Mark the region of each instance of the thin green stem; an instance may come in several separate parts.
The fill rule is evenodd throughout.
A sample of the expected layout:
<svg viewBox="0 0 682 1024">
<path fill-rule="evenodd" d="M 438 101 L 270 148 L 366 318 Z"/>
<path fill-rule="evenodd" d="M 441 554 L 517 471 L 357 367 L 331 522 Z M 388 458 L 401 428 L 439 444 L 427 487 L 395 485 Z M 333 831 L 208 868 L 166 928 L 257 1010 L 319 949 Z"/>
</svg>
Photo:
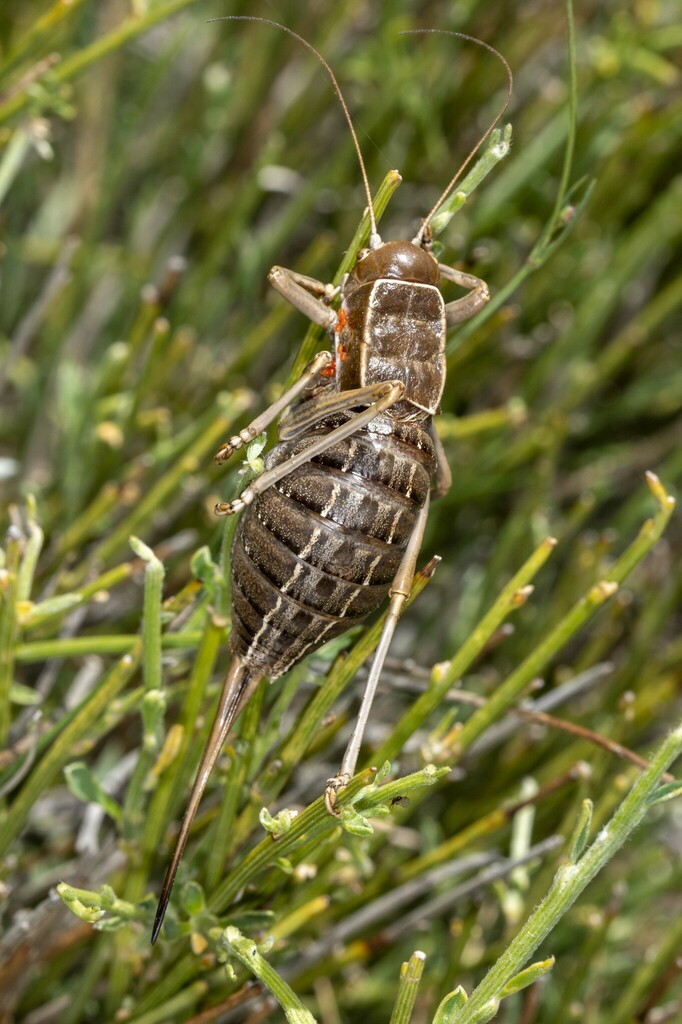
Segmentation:
<svg viewBox="0 0 682 1024">
<path fill-rule="evenodd" d="M 132 16 L 126 19 L 111 32 L 79 50 L 61 62 L 52 72 L 53 78 L 59 83 L 69 81 L 97 61 L 114 52 L 155 25 L 195 2 L 195 0 L 171 0 L 167 3 L 160 3 L 140 17 Z M 31 95 L 29 91 L 21 91 L 0 106 L 0 123 L 20 112 L 28 105 Z"/>
<path fill-rule="evenodd" d="M 270 864 L 294 851 L 305 838 L 326 833 L 338 827 L 336 819 L 330 815 L 325 806 L 324 797 L 320 796 L 295 819 L 289 831 L 275 842 L 270 834 L 248 853 L 213 894 L 209 902 L 209 909 L 216 913 L 228 906 L 242 889 L 246 885 Z M 372 780 L 373 770 L 368 770 L 354 777 L 349 784 L 340 794 L 339 801 L 341 807 L 352 804 L 358 793 Z"/>
<path fill-rule="evenodd" d="M 503 621 L 520 602 L 519 597 L 543 565 L 555 547 L 556 541 L 552 538 L 545 538 L 538 547 L 505 587 L 489 610 L 476 626 L 462 646 L 443 671 L 433 678 L 427 691 L 418 698 L 396 725 L 391 735 L 373 757 L 374 762 L 380 764 L 387 760 L 393 760 L 410 737 L 439 705 L 447 692 L 468 668 Z"/>
<path fill-rule="evenodd" d="M 28 495 L 26 501 L 28 528 L 28 538 L 25 545 L 18 575 L 17 588 L 17 600 L 21 602 L 28 602 L 32 593 L 34 577 L 40 554 L 42 550 L 44 539 L 44 534 L 36 519 L 36 503 L 33 495 Z"/>
<path fill-rule="evenodd" d="M 666 526 L 675 506 L 675 500 L 667 493 L 655 474 L 647 473 L 647 483 L 659 506 L 656 516 L 644 523 L 635 541 L 629 546 L 602 580 L 583 596 L 515 671 L 501 684 L 482 708 L 476 711 L 463 726 L 457 745 L 460 753 L 466 750 L 493 722 L 497 721 L 570 639 L 604 602 L 610 598 L 633 569 L 646 555 L 657 542 Z"/>
<path fill-rule="evenodd" d="M 572 167 L 577 126 L 577 55 L 573 6 L 573 0 L 566 0 L 567 23 L 568 27 L 569 73 L 568 128 L 560 183 L 557 191 L 554 208 L 541 237 L 534 249 L 536 260 L 545 252 L 560 224 L 568 190 Z"/>
<path fill-rule="evenodd" d="M 114 697 L 121 691 L 131 678 L 139 663 L 143 644 L 139 639 L 130 653 L 125 655 L 108 673 L 99 687 L 84 701 L 79 710 L 58 736 L 26 780 L 8 811 L 0 829 L 0 857 L 5 853 L 23 826 L 34 803 L 73 755 L 73 748 L 91 731 L 93 724 L 106 711 Z"/>
<path fill-rule="evenodd" d="M 12 682 L 18 632 L 17 613 L 17 606 L 22 540 L 14 531 L 9 531 L 5 551 L 6 558 L 4 567 L 0 568 L 0 749 L 6 746 L 11 720 L 10 691 Z"/>
<path fill-rule="evenodd" d="M 144 691 L 141 704 L 142 720 L 142 742 L 137 762 L 127 789 L 123 810 L 123 833 L 130 838 L 137 835 L 145 820 L 144 808 L 145 800 L 144 793 L 145 783 L 158 749 L 165 702 L 162 686 L 161 608 L 164 573 L 163 564 L 148 547 L 137 538 L 133 537 L 130 542 L 135 553 L 146 562 L 142 631 L 143 652 L 142 659 Z M 125 898 L 134 901 L 141 895 L 142 878 L 138 878 L 139 893 L 130 881 L 135 872 L 128 872 Z"/>
<path fill-rule="evenodd" d="M 82 657 L 89 654 L 106 656 L 111 655 L 121 655 L 132 650 L 136 646 L 138 638 L 133 634 L 120 634 L 111 636 L 99 635 L 30 642 L 18 645 L 16 649 L 16 661 L 24 663 L 38 663 L 53 658 Z M 197 647 L 201 639 L 201 633 L 193 630 L 187 632 L 165 633 L 162 637 L 162 650 L 191 650 Z"/>
<path fill-rule="evenodd" d="M 439 235 L 447 226 L 452 218 L 465 204 L 471 194 L 503 159 L 509 154 L 511 148 L 512 124 L 506 124 L 503 129 L 496 129 L 492 132 L 488 146 L 482 155 L 463 180 L 457 189 L 440 207 L 437 213 L 432 217 L 431 222 L 432 231 L 435 236 Z"/>
<path fill-rule="evenodd" d="M 315 1019 L 289 986 L 259 952 L 255 943 L 243 935 L 237 928 L 230 926 L 225 929 L 222 939 L 228 952 L 236 956 L 241 962 L 272 994 L 282 1008 L 289 1024 L 316 1024 Z"/>
<path fill-rule="evenodd" d="M 457 1016 L 455 1024 L 479 1024 L 492 1019 L 496 1012 L 501 991 L 520 970 L 594 877 L 622 846 L 644 818 L 650 802 L 663 774 L 682 753 L 682 725 L 668 735 L 621 805 L 577 864 L 566 864 L 561 866 L 547 895 L 491 969 Z"/>
<path fill-rule="evenodd" d="M 398 991 L 389 1024 L 410 1024 L 412 1014 L 425 964 L 426 956 L 422 951 L 414 951 L 408 961 L 402 964 Z"/>
</svg>

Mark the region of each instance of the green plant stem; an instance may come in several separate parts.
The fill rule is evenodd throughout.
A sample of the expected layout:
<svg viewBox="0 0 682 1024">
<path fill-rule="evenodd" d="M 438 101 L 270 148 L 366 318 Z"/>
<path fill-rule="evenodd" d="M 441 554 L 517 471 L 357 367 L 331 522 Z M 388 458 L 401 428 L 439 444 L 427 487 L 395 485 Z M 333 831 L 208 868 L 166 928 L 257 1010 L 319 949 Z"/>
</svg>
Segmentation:
<svg viewBox="0 0 682 1024">
<path fill-rule="evenodd" d="M 29 601 L 33 586 L 34 577 L 44 539 L 44 534 L 36 519 L 36 505 L 34 496 L 28 495 L 27 502 L 28 537 L 24 549 L 18 574 L 17 589 L 17 600 L 21 602 Z"/>
<path fill-rule="evenodd" d="M 414 951 L 408 961 L 402 964 L 398 991 L 389 1024 L 410 1024 L 412 1013 L 416 999 L 419 985 L 423 972 L 426 958 L 424 953 L 420 951 Z"/>
<path fill-rule="evenodd" d="M 593 183 L 589 183 L 580 199 L 576 204 L 569 219 L 562 223 L 550 239 L 547 230 L 551 222 L 552 217 L 548 222 L 541 238 L 532 249 L 525 262 L 502 289 L 498 291 L 478 314 L 460 327 L 445 348 L 448 355 L 448 371 L 451 372 L 464 357 L 467 351 L 466 343 L 479 332 L 481 327 L 499 310 L 530 276 L 546 263 L 549 258 L 568 236 L 588 202 L 593 190 Z"/>
<path fill-rule="evenodd" d="M 503 129 L 496 129 L 492 132 L 487 148 L 453 194 L 440 206 L 438 211 L 431 220 L 431 225 L 434 236 L 439 235 L 447 226 L 452 218 L 464 205 L 472 193 L 501 161 L 509 154 L 511 148 L 512 124 L 506 124 Z"/>
<path fill-rule="evenodd" d="M 597 609 L 615 593 L 618 588 L 612 583 L 602 581 L 587 592 L 571 610 L 510 676 L 498 687 L 485 705 L 474 713 L 463 726 L 455 747 L 460 755 L 492 724 L 499 719 L 533 681 L 553 657 L 594 613 Z"/>
<path fill-rule="evenodd" d="M 131 545 L 136 554 L 146 560 L 142 631 L 143 652 L 142 657 L 144 692 L 141 704 L 143 737 L 138 759 L 127 789 L 123 810 L 123 833 L 130 839 L 137 834 L 145 820 L 144 806 L 145 802 L 144 791 L 145 781 L 153 763 L 159 744 L 159 714 L 163 707 L 161 659 L 162 655 L 161 632 L 161 608 L 164 573 L 163 565 L 150 549 L 136 538 L 131 538 Z M 135 872 L 128 872 L 124 898 L 135 902 L 141 894 L 143 878 L 138 879 L 139 891 L 130 881 Z M 150 708 L 145 716 L 145 702 L 155 701 L 156 708 Z M 148 724 L 145 718 L 152 718 L 152 725 Z"/>
<path fill-rule="evenodd" d="M 295 850 L 303 839 L 316 835 L 321 835 L 338 827 L 337 821 L 328 813 L 322 795 L 311 804 L 296 818 L 288 832 L 275 842 L 270 834 L 247 854 L 220 886 L 213 893 L 209 902 L 209 909 L 215 913 L 220 912 L 231 903 L 242 888 L 271 863 Z M 350 805 L 361 789 L 368 785 L 374 774 L 373 770 L 368 770 L 355 776 L 340 795 L 340 806 Z"/>
<path fill-rule="evenodd" d="M 457 741 L 457 749 L 461 755 L 493 722 L 498 720 L 554 656 L 608 598 L 612 596 L 631 571 L 646 555 L 657 542 L 666 526 L 675 506 L 675 501 L 665 490 L 654 474 L 648 473 L 647 483 L 659 506 L 656 516 L 644 523 L 637 538 L 626 550 L 603 580 L 584 595 L 515 671 L 503 682 L 484 706 L 473 714 L 464 725 Z"/>
<path fill-rule="evenodd" d="M 16 649 L 16 661 L 26 663 L 40 662 L 53 658 L 81 657 L 88 654 L 101 655 L 121 655 L 134 649 L 138 638 L 134 635 L 98 635 L 31 642 L 18 645 Z M 187 632 L 165 633 L 162 637 L 162 650 L 190 650 L 198 647 L 202 633 L 192 630 Z"/>
<path fill-rule="evenodd" d="M 556 542 L 553 538 L 546 538 L 542 542 L 502 591 L 490 609 L 477 625 L 444 670 L 434 677 L 427 691 L 418 698 L 396 725 L 391 735 L 373 757 L 373 761 L 378 764 L 394 759 L 409 738 L 439 705 L 447 692 L 460 678 L 510 612 L 519 604 L 518 595 L 540 569 L 554 549 Z"/>
<path fill-rule="evenodd" d="M 163 596 L 164 567 L 162 562 L 156 557 L 153 551 L 140 543 L 135 537 L 130 540 L 136 542 L 134 549 L 138 555 L 146 561 L 142 630 L 143 644 L 143 676 L 145 692 L 160 690 L 162 685 L 162 677 L 161 656 L 162 652 L 161 631 L 161 608 Z"/>
<path fill-rule="evenodd" d="M 6 746 L 11 721 L 10 690 L 12 681 L 18 631 L 17 616 L 17 601 L 19 582 L 21 551 L 21 538 L 8 532 L 5 555 L 6 559 L 5 566 L 0 569 L 0 749 Z"/>
<path fill-rule="evenodd" d="M 0 857 L 5 853 L 23 826 L 34 803 L 72 756 L 72 749 L 91 731 L 93 724 L 106 710 L 113 699 L 123 688 L 131 678 L 139 663 L 143 644 L 139 639 L 130 653 L 125 655 L 110 671 L 95 692 L 86 699 L 69 723 L 58 736 L 28 777 L 8 811 L 0 829 Z"/>
<path fill-rule="evenodd" d="M 142 34 L 157 23 L 162 21 L 195 2 L 195 0 L 171 0 L 167 3 L 161 3 L 140 17 L 133 16 L 124 20 L 117 28 L 65 59 L 53 70 L 52 75 L 57 82 L 66 82 L 75 77 L 95 62 L 119 49 L 131 40 Z M 8 99 L 0 108 L 0 123 L 24 109 L 30 100 L 30 93 L 25 90 Z"/>
<path fill-rule="evenodd" d="M 520 970 L 594 877 L 619 849 L 643 819 L 663 773 L 672 765 L 682 751 L 682 725 L 668 735 L 652 758 L 650 765 L 641 775 L 626 798 L 577 864 L 565 864 L 559 868 L 549 892 L 471 996 L 456 1018 L 456 1024 L 475 1024 L 492 1019 L 496 1010 L 500 992 Z"/>
<path fill-rule="evenodd" d="M 525 263 L 503 289 L 494 296 L 481 313 L 458 330 L 455 337 L 446 348 L 448 354 L 458 353 L 461 360 L 464 343 L 476 333 L 484 323 L 500 309 L 527 278 L 543 265 L 569 234 L 588 201 L 592 190 L 592 185 L 588 185 L 580 201 L 564 221 L 563 216 L 570 193 L 569 184 L 574 153 L 577 124 L 577 55 L 572 0 L 567 0 L 567 11 L 569 46 L 569 123 L 560 182 L 553 210 L 538 240 L 533 247 Z"/>
<path fill-rule="evenodd" d="M 227 927 L 223 934 L 223 940 L 229 952 L 236 956 L 247 969 L 265 985 L 283 1009 L 289 1024 L 316 1024 L 315 1019 L 288 985 L 258 951 L 256 944 L 245 936 L 235 927 Z"/>
<path fill-rule="evenodd" d="M 534 259 L 543 262 L 557 230 L 561 225 L 562 212 L 566 202 L 574 154 L 577 125 L 577 54 L 573 8 L 573 0 L 565 0 L 566 4 L 568 35 L 569 100 L 568 105 L 568 130 L 563 160 L 562 173 L 553 211 L 538 242 L 534 248 Z"/>
</svg>

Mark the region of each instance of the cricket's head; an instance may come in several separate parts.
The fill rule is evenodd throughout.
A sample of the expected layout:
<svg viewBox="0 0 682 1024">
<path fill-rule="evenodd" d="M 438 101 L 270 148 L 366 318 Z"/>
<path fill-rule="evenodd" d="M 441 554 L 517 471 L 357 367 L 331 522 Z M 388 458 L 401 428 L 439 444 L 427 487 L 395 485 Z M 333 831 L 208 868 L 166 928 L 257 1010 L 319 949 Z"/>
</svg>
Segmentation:
<svg viewBox="0 0 682 1024">
<path fill-rule="evenodd" d="M 383 243 L 375 248 L 360 250 L 354 267 L 348 276 L 344 289 L 345 294 L 349 294 L 360 286 L 381 279 L 392 279 L 418 284 L 439 285 L 439 270 L 437 260 L 421 246 L 406 240 L 396 240 Z"/>
</svg>

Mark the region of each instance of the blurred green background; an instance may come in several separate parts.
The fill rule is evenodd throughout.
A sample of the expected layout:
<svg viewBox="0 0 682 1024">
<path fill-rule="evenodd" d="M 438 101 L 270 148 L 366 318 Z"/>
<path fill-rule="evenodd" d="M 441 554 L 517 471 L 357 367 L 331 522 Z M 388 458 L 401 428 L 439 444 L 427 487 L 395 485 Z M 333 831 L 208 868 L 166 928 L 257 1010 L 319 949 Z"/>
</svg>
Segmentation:
<svg viewBox="0 0 682 1024">
<path fill-rule="evenodd" d="M 317 46 L 336 72 L 354 117 L 373 189 L 393 167 L 404 177 L 380 226 L 384 238 L 409 237 L 504 100 L 505 72 L 491 55 L 452 37 L 398 35 L 422 26 L 468 32 L 500 48 L 515 72 L 512 151 L 476 191 L 441 236 L 443 260 L 484 278 L 506 301 L 451 335 L 441 431 L 455 478 L 451 493 L 433 505 L 423 554 L 444 560 L 399 627 L 391 672 L 373 713 L 369 747 L 380 747 L 425 681 L 404 659 L 426 669 L 451 657 L 532 549 L 549 533 L 560 541 L 528 601 L 469 669 L 462 686 L 485 697 L 533 652 L 630 543 L 656 507 L 643 475 L 653 470 L 673 494 L 682 479 L 681 22 L 676 2 L 579 3 L 576 9 L 578 112 L 574 159 L 553 252 L 538 257 L 537 245 L 557 203 L 568 135 L 568 30 L 563 6 L 529 0 L 508 6 L 469 2 L 117 2 L 3 4 L 0 14 L 0 490 L 8 534 L 1 675 L 14 720 L 0 765 L 5 805 L 24 799 L 5 859 L 0 1022 L 282 1020 L 281 1009 L 253 1001 L 227 1017 L 221 1008 L 240 987 L 217 968 L 196 938 L 150 953 L 145 924 L 97 934 L 48 894 L 59 879 L 94 890 L 106 881 L 123 893 L 128 863 L 139 864 L 131 904 L 157 889 L 167 845 L 136 862 L 141 827 L 126 788 L 139 760 L 141 679 L 131 667 L 131 697 L 120 691 L 54 766 L 39 776 L 26 752 L 40 735 L 37 763 L 133 642 L 143 608 L 142 562 L 131 555 L 128 536 L 138 535 L 165 563 L 163 628 L 186 639 L 163 645 L 168 712 L 152 729 L 151 761 L 172 723 L 208 622 L 221 618 L 205 673 L 212 693 L 224 670 L 227 600 L 219 569 L 192 555 L 205 544 L 224 568 L 223 530 L 210 509 L 239 490 L 239 459 L 219 470 L 210 458 L 218 445 L 279 393 L 308 325 L 265 284 L 273 262 L 330 281 L 366 205 L 354 151 L 335 97 L 320 66 L 295 41 L 265 26 L 208 19 L 249 13 L 282 21 Z M 318 875 L 270 875 L 264 892 L 246 891 L 242 913 L 271 909 L 277 920 L 325 894 L 332 902 L 284 928 L 269 956 L 320 1021 L 388 1020 L 401 962 L 419 945 L 429 957 L 414 1020 L 431 1020 L 436 1002 L 455 984 L 474 985 L 543 893 L 560 854 L 470 894 L 401 932 L 398 906 L 381 921 L 317 950 L 365 900 L 389 893 L 411 858 L 435 850 L 535 784 L 545 788 L 587 760 L 593 775 L 539 802 L 532 842 L 571 828 L 581 797 L 593 796 L 604 821 L 634 769 L 585 740 L 511 719 L 506 735 L 484 734 L 465 760 L 466 782 L 448 781 L 394 814 L 371 841 L 350 836 L 305 855 Z M 560 957 L 551 978 L 504 1003 L 496 1019 L 511 1024 L 679 1020 L 680 819 L 672 804 L 657 812 L 563 922 L 546 949 Z M 613 598 L 538 669 L 548 691 L 582 679 L 556 712 L 646 755 L 680 711 L 680 516 Z M 253 816 L 281 726 L 289 730 L 332 659 L 332 652 L 302 667 L 283 689 L 262 694 L 249 727 L 257 747 L 235 791 L 245 847 L 263 835 Z M 351 724 L 341 717 L 289 772 L 282 805 L 305 805 L 335 769 Z M 124 824 L 91 819 L 61 771 L 78 758 L 125 807 Z M 404 773 L 436 760 L 452 720 L 431 715 L 399 761 Z M 211 891 L 225 865 L 208 867 L 207 843 L 183 869 Z M 505 817 L 498 834 L 470 848 L 508 854 L 518 836 Z M 183 793 L 171 792 L 159 838 L 169 841 Z M 15 558 L 25 566 L 16 591 L 6 588 Z M 196 758 L 196 739 L 177 778 L 186 782 Z M 37 566 L 29 542 L 45 532 Z M 207 804 L 218 806 L 224 766 Z M 433 879 L 432 895 L 453 886 Z"/>
</svg>

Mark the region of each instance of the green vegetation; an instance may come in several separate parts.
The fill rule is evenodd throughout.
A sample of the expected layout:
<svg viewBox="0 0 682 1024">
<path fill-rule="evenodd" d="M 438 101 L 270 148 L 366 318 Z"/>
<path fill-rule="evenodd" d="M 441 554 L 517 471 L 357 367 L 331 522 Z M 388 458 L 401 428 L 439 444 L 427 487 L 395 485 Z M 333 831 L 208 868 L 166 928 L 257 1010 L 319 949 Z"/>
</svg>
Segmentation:
<svg viewBox="0 0 682 1024">
<path fill-rule="evenodd" d="M 0 565 L 0 1023 L 289 1021 L 467 1024 L 655 1024 L 682 1019 L 679 813 L 673 763 L 680 753 L 682 536 L 672 497 L 682 481 L 681 230 L 679 23 L 674 4 L 585 2 L 576 12 L 574 49 L 563 10 L 552 5 L 417 2 L 274 4 L 180 0 L 37 0 L 0 9 L 0 480 L 4 537 Z M 494 298 L 481 315 L 452 333 L 440 431 L 453 469 L 454 487 L 432 507 L 422 564 L 374 709 L 359 774 L 342 794 L 338 821 L 323 809 L 324 781 L 337 769 L 381 621 L 352 632 L 253 697 L 226 747 L 195 824 L 161 938 L 152 950 L 148 938 L 163 870 L 228 664 L 230 531 L 210 510 L 244 486 L 239 457 L 219 469 L 211 460 L 217 446 L 271 400 L 323 340 L 264 283 L 273 262 L 331 281 L 358 230 L 365 200 L 352 144 L 324 71 L 295 41 L 263 25 L 207 19 L 247 12 L 278 19 L 307 37 L 330 61 L 353 112 L 373 189 L 383 194 L 383 237 L 409 237 L 503 102 L 505 73 L 491 54 L 453 37 L 398 34 L 430 26 L 471 33 L 500 48 L 515 72 L 515 95 L 499 132 L 437 226 L 442 258 L 488 280 Z"/>
</svg>

